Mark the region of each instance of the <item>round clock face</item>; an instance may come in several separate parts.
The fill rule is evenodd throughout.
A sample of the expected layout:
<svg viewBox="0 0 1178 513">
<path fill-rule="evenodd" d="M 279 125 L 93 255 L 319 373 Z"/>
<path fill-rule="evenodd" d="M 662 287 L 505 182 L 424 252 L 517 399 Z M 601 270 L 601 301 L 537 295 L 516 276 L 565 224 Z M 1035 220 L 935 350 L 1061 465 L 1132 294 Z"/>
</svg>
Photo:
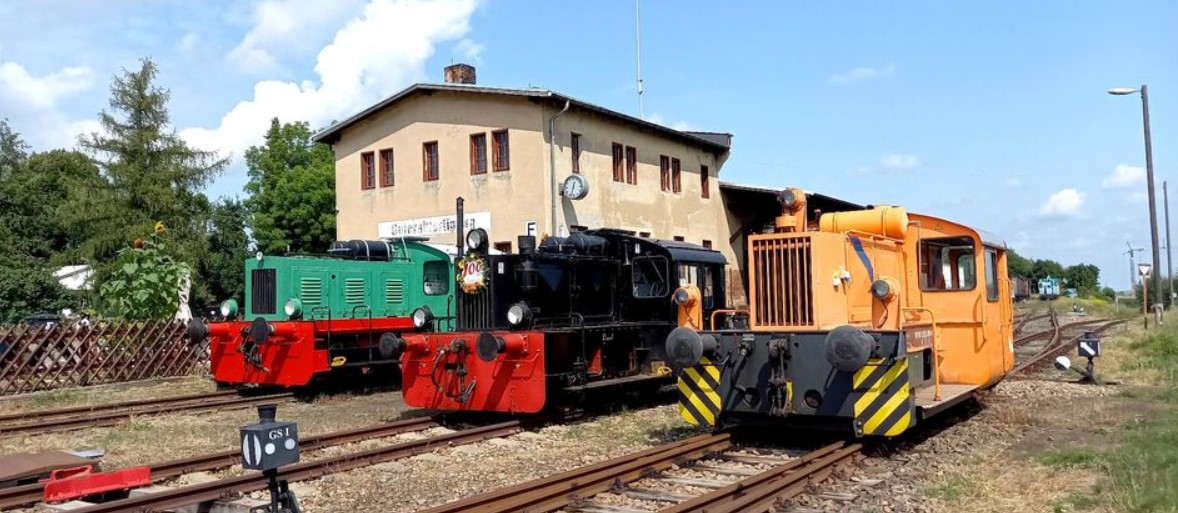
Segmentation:
<svg viewBox="0 0 1178 513">
<path fill-rule="evenodd" d="M 571 199 L 576 200 L 582 199 L 588 194 L 588 182 L 583 176 L 577 175 L 571 175 L 562 183 L 562 191 L 565 196 Z"/>
</svg>

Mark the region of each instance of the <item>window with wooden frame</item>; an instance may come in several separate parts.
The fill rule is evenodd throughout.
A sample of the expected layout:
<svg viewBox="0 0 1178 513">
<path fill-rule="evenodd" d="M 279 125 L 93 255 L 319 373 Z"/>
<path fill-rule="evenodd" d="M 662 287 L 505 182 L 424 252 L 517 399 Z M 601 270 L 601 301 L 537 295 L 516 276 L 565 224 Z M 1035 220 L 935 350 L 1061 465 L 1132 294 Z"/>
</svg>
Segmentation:
<svg viewBox="0 0 1178 513">
<path fill-rule="evenodd" d="M 389 187 L 394 185 L 394 153 L 392 148 L 381 149 L 379 154 L 380 158 L 380 187 Z"/>
<path fill-rule="evenodd" d="M 651 236 L 651 232 L 640 232 L 639 235 L 639 237 L 644 238 L 650 238 Z"/>
<path fill-rule="evenodd" d="M 673 240 L 679 242 L 683 242 L 685 241 L 685 237 L 681 236 L 675 236 L 674 235 Z"/>
<path fill-rule="evenodd" d="M 512 249 L 512 243 L 509 241 L 502 241 L 500 242 L 495 242 L 492 247 L 497 251 L 505 253 L 511 253 Z"/>
<path fill-rule="evenodd" d="M 365 152 L 361 154 L 361 186 L 362 190 L 367 190 L 375 188 L 375 161 L 374 152 Z"/>
<path fill-rule="evenodd" d="M 660 190 L 664 192 L 670 190 L 670 157 L 661 154 L 660 159 Z"/>
<path fill-rule="evenodd" d="M 682 188 L 681 183 L 681 164 L 679 158 L 671 158 L 671 170 L 672 192 L 677 194 L 681 192 Z"/>
<path fill-rule="evenodd" d="M 708 249 L 712 249 L 712 242 L 709 240 L 704 239 L 706 240 L 702 240 L 702 245 L 703 247 Z"/>
<path fill-rule="evenodd" d="M 702 165 L 700 169 L 701 197 L 704 198 L 710 198 L 710 171 L 708 166 Z"/>
<path fill-rule="evenodd" d="M 436 141 L 423 143 L 423 181 L 435 181 L 439 179 L 439 161 L 438 142 Z"/>
<path fill-rule="evenodd" d="M 628 184 L 635 185 L 637 184 L 637 157 L 636 148 L 631 146 L 626 146 L 626 181 Z"/>
<path fill-rule="evenodd" d="M 576 132 L 571 132 L 570 146 L 571 154 L 571 169 L 573 173 L 580 173 L 581 138 L 581 134 Z"/>
<path fill-rule="evenodd" d="M 486 133 L 477 133 L 470 136 L 470 155 L 471 175 L 480 175 L 487 173 L 487 156 Z"/>
<path fill-rule="evenodd" d="M 505 171 L 509 170 L 509 144 L 508 131 L 506 129 L 492 132 L 492 140 L 493 144 L 492 153 L 492 158 L 494 167 L 494 171 Z"/>
<path fill-rule="evenodd" d="M 612 143 L 613 171 L 613 180 L 616 182 L 624 182 L 624 168 L 623 145 L 616 143 Z"/>
</svg>

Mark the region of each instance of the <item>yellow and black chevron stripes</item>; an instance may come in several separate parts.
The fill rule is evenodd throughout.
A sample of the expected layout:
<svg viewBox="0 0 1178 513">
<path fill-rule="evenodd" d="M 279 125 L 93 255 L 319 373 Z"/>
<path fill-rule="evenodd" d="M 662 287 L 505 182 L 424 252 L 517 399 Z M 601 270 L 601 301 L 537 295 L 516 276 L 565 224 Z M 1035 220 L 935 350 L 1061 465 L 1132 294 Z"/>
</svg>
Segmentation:
<svg viewBox="0 0 1178 513">
<path fill-rule="evenodd" d="M 678 380 L 678 387 L 679 395 L 678 399 L 681 416 L 687 422 L 694 425 L 704 424 L 715 425 L 716 421 L 721 409 L 721 400 L 718 392 L 720 375 L 720 369 L 714 365 L 706 358 L 702 358 L 698 364 L 683 371 Z"/>
<path fill-rule="evenodd" d="M 856 372 L 853 378 L 854 390 L 861 394 L 854 404 L 855 420 L 861 424 L 864 435 L 894 436 L 901 434 L 912 425 L 913 404 L 908 375 L 908 362 L 906 358 L 889 365 L 868 365 Z"/>
</svg>

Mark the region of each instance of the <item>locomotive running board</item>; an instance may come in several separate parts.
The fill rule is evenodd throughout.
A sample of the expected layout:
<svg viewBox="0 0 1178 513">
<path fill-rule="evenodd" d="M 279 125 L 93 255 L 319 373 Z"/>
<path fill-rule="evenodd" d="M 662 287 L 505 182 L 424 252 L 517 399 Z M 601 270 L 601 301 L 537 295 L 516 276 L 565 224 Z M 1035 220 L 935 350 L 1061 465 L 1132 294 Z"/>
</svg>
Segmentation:
<svg viewBox="0 0 1178 513">
<path fill-rule="evenodd" d="M 916 391 L 916 406 L 922 420 L 934 416 L 951 407 L 973 397 L 974 392 L 980 388 L 975 385 L 951 384 L 941 384 L 941 391 L 942 401 L 934 401 L 935 390 L 932 385 L 921 388 Z"/>
<path fill-rule="evenodd" d="M 564 387 L 560 390 L 567 392 L 579 392 L 622 385 L 625 385 L 649 381 L 667 381 L 668 384 L 672 382 L 669 376 L 641 375 L 597 381 L 583 385 L 569 386 Z"/>
</svg>

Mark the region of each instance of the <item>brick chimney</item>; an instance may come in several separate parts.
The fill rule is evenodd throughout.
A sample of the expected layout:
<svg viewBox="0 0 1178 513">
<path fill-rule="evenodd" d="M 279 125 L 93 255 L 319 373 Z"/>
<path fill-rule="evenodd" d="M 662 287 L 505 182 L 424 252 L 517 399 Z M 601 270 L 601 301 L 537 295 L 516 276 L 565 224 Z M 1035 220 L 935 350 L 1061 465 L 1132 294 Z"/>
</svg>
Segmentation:
<svg viewBox="0 0 1178 513">
<path fill-rule="evenodd" d="M 459 84 L 467 84 L 472 85 L 476 84 L 476 72 L 474 66 L 459 63 L 448 66 L 444 68 L 444 78 L 446 83 Z"/>
</svg>

